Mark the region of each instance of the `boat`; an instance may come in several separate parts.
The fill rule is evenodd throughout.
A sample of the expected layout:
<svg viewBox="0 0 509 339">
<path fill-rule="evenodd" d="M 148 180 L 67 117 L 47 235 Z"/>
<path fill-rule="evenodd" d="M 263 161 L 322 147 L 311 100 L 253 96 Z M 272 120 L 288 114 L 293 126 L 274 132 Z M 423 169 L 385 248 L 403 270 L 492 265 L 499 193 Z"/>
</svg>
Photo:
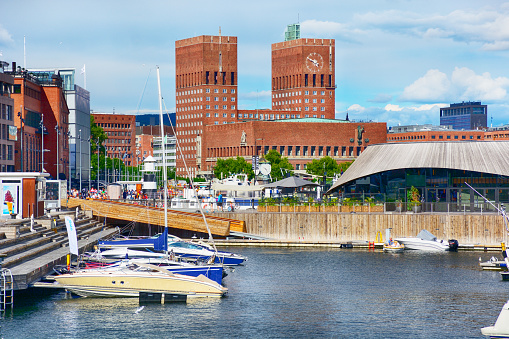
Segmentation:
<svg viewBox="0 0 509 339">
<path fill-rule="evenodd" d="M 383 244 L 383 251 L 389 253 L 400 253 L 404 251 L 405 247 L 405 245 L 396 241 L 392 241 L 392 239 L 387 242 Z"/>
<path fill-rule="evenodd" d="M 487 261 L 483 262 L 481 258 L 479 258 L 479 263 L 480 267 L 484 270 L 486 270 L 507 271 L 507 264 L 505 260 L 501 260 L 493 256 Z"/>
<path fill-rule="evenodd" d="M 509 338 L 509 299 L 503 307 L 494 325 L 482 328 L 481 331 L 482 334 L 491 338 Z"/>
<path fill-rule="evenodd" d="M 456 251 L 458 247 L 458 241 L 453 239 L 447 241 L 443 240 L 439 240 L 432 234 L 428 231 L 423 229 L 416 237 L 397 238 L 395 240 L 404 245 L 406 249 L 411 250 L 434 251 Z"/>
<path fill-rule="evenodd" d="M 85 297 L 139 297 L 143 293 L 150 293 L 168 296 L 179 296 L 187 298 L 208 297 L 221 297 L 227 294 L 228 289 L 216 282 L 202 275 L 195 277 L 171 273 L 166 268 L 148 264 L 130 262 L 120 267 L 93 269 L 85 269 L 55 276 L 52 288 L 63 288 L 77 295 Z"/>
<path fill-rule="evenodd" d="M 207 261 L 214 257 L 214 262 L 220 264 L 231 266 L 243 264 L 247 260 L 246 257 L 234 253 L 223 251 L 219 251 L 215 250 L 202 241 L 198 242 L 189 242 L 172 235 L 168 235 L 168 241 L 167 245 L 168 251 L 172 251 L 177 257 L 188 259 Z M 98 245 L 102 255 L 115 254 L 117 258 L 123 258 L 128 252 L 130 258 L 135 257 L 161 257 L 163 254 L 159 245 L 163 240 L 160 238 L 164 235 L 157 235 L 150 238 L 140 239 L 126 239 L 106 241 L 100 241 Z M 117 252 L 107 252 L 106 249 L 122 248 Z"/>
<path fill-rule="evenodd" d="M 192 263 L 172 260 L 173 253 L 167 256 L 163 255 L 156 256 L 152 253 L 143 251 L 130 250 L 126 248 L 116 248 L 110 250 L 87 253 L 82 257 L 84 268 L 111 267 L 115 267 L 115 265 L 119 265 L 122 261 L 129 260 L 133 263 L 141 263 L 150 264 L 165 268 L 172 273 L 193 276 L 203 275 L 208 278 L 221 284 L 223 279 L 227 274 L 224 269 L 223 265 L 219 265 L 205 262 L 201 263 L 200 262 Z"/>
</svg>

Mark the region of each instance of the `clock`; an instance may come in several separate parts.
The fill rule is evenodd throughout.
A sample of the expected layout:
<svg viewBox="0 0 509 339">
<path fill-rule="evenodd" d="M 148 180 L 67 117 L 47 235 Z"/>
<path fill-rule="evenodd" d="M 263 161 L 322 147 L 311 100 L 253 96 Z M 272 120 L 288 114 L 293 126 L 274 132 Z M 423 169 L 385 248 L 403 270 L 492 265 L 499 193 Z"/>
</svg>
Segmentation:
<svg viewBox="0 0 509 339">
<path fill-rule="evenodd" d="M 323 67 L 323 59 L 321 55 L 317 53 L 314 52 L 309 54 L 306 58 L 306 66 L 310 72 L 316 72 L 320 71 Z"/>
</svg>

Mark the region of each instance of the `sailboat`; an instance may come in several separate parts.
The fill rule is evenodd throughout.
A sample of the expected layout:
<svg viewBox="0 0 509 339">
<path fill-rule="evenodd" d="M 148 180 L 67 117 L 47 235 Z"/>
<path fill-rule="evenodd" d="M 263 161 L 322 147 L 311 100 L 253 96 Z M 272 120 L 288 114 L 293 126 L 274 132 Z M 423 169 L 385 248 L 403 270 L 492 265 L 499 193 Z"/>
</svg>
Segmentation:
<svg viewBox="0 0 509 339">
<path fill-rule="evenodd" d="M 509 338 L 509 299 L 503 306 L 498 318 L 494 325 L 492 326 L 485 327 L 481 329 L 482 334 L 491 338 Z M 509 233 L 509 228 L 508 217 L 506 211 L 504 207 L 500 208 L 496 206 L 490 201 L 476 190 L 472 186 L 465 182 L 465 184 L 477 194 L 483 198 L 485 202 L 490 204 L 501 214 L 503 218 L 506 231 Z M 508 259 L 509 250 L 503 246 L 503 255 L 507 266 L 509 266 L 509 257 Z M 503 278 L 507 272 L 501 272 Z"/>
<path fill-rule="evenodd" d="M 84 269 L 55 276 L 55 282 L 52 287 L 61 287 L 82 296 L 121 297 L 139 297 L 144 293 L 160 294 L 162 298 L 166 296 L 189 297 L 220 297 L 226 295 L 228 289 L 216 282 L 202 275 L 196 277 L 172 273 L 166 268 L 140 262 L 128 261 L 117 267 L 110 267 L 94 269 Z M 167 254 L 168 248 L 167 185 L 167 176 L 165 155 L 165 143 L 162 142 L 164 195 L 164 220 L 165 228 L 162 236 L 154 240 L 153 244 L 161 249 Z M 160 82 L 159 67 L 157 67 L 157 73 L 159 96 L 161 135 L 164 136 L 162 109 L 162 100 Z"/>
</svg>

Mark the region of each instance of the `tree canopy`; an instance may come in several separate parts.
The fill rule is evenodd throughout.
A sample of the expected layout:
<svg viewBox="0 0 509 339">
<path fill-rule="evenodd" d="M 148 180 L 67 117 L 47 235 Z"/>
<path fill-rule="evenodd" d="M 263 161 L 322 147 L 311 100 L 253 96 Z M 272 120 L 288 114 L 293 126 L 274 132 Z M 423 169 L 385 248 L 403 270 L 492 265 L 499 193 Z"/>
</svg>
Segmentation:
<svg viewBox="0 0 509 339">
<path fill-rule="evenodd" d="M 319 159 L 315 159 L 308 163 L 306 168 L 306 172 L 313 175 L 321 176 L 325 175 L 332 176 L 341 172 L 341 168 L 334 159 L 328 156 Z"/>
<path fill-rule="evenodd" d="M 94 120 L 94 118 L 91 114 L 90 119 L 90 126 L 91 132 L 90 130 L 91 146 L 90 144 L 91 152 L 93 153 L 97 151 L 97 147 L 96 142 L 98 139 L 101 153 L 104 152 L 104 148 L 103 144 L 106 139 L 108 139 L 108 137 L 104 131 L 103 128 L 97 125 Z"/>
<path fill-rule="evenodd" d="M 237 156 L 238 158 L 218 159 L 215 167 L 214 168 L 214 173 L 215 177 L 220 179 L 228 177 L 232 175 L 237 174 L 243 173 L 248 174 L 248 178 L 251 179 L 254 177 L 254 173 L 252 169 L 252 165 L 246 161 L 243 157 Z"/>
<path fill-rule="evenodd" d="M 275 181 L 283 179 L 288 172 L 292 176 L 294 169 L 286 157 L 282 157 L 280 153 L 276 150 L 271 150 L 265 155 L 265 159 L 270 162 L 271 166 L 271 178 Z"/>
</svg>

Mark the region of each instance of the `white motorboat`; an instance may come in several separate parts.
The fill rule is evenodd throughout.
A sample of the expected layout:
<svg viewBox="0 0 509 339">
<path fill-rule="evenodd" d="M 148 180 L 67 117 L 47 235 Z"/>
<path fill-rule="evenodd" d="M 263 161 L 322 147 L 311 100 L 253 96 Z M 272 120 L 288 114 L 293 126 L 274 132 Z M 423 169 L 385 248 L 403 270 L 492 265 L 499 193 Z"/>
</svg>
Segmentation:
<svg viewBox="0 0 509 339">
<path fill-rule="evenodd" d="M 492 326 L 485 327 L 481 329 L 482 334 L 491 338 L 509 338 L 509 299 L 502 309 L 494 325 Z"/>
<path fill-rule="evenodd" d="M 439 240 L 432 234 L 426 230 L 422 230 L 416 237 L 396 238 L 395 240 L 405 245 L 405 248 L 411 250 L 434 251 L 453 251 L 457 250 L 458 246 L 457 240 Z"/>
<path fill-rule="evenodd" d="M 165 268 L 149 264 L 131 263 L 120 267 L 97 269 L 88 269 L 55 276 L 55 281 L 51 287 L 56 288 L 64 288 L 78 295 L 86 297 L 140 297 L 140 293 L 148 293 L 164 295 L 168 297 L 180 296 L 185 298 L 208 297 L 221 297 L 227 294 L 228 289 L 202 275 L 196 277 L 172 273 Z"/>
<path fill-rule="evenodd" d="M 479 263 L 480 267 L 484 270 L 486 270 L 507 271 L 507 265 L 505 261 L 506 260 L 500 260 L 497 258 L 493 256 L 487 261 L 483 262 L 481 258 L 479 258 Z"/>
</svg>

